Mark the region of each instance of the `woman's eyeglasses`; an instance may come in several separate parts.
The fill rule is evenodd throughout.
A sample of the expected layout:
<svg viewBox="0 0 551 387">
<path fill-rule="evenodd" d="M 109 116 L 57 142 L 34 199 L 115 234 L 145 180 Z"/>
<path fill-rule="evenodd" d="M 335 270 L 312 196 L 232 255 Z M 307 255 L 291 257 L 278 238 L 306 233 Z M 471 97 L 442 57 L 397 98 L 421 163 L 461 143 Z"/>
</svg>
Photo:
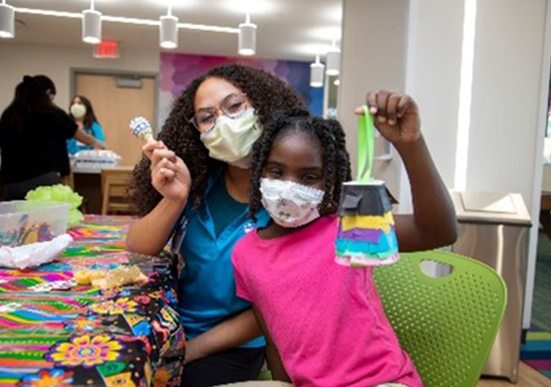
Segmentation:
<svg viewBox="0 0 551 387">
<path fill-rule="evenodd" d="M 219 111 L 226 116 L 232 118 L 236 118 L 245 112 L 249 105 L 245 94 L 230 94 L 222 100 L 218 106 L 210 108 L 202 108 L 197 111 L 195 115 L 191 118 L 190 122 L 202 133 L 208 132 L 215 126 L 218 116 L 217 111 Z"/>
</svg>

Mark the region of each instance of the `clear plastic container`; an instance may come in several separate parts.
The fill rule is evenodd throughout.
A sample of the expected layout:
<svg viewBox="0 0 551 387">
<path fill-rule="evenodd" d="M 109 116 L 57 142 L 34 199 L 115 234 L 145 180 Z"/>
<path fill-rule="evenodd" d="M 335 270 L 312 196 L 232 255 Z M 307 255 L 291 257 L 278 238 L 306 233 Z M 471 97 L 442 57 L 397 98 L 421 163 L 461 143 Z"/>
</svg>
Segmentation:
<svg viewBox="0 0 551 387">
<path fill-rule="evenodd" d="M 84 150 L 76 153 L 72 158 L 72 167 L 78 169 L 87 169 L 100 170 L 104 168 L 112 168 L 118 166 L 121 157 L 114 152 L 109 150 Z"/>
<path fill-rule="evenodd" d="M 69 203 L 28 201 L 9 201 L 7 202 L 0 202 L 0 246 L 17 246 L 37 242 L 49 241 L 56 236 L 66 232 L 70 207 Z"/>
</svg>

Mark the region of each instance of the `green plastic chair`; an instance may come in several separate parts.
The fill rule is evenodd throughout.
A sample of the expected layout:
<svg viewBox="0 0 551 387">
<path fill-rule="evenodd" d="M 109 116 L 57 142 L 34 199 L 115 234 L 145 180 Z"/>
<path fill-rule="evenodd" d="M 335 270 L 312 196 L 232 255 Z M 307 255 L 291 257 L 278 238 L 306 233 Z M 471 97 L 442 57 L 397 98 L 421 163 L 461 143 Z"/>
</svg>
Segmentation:
<svg viewBox="0 0 551 387">
<path fill-rule="evenodd" d="M 506 286 L 502 278 L 490 267 L 473 259 L 455 254 L 437 251 L 415 253 L 402 253 L 400 261 L 394 265 L 377 267 L 374 271 L 374 277 L 383 305 L 385 312 L 397 335 L 402 348 L 409 354 L 420 375 L 425 387 L 476 387 L 501 323 L 505 309 L 507 296 Z M 432 261 L 451 266 L 452 270 L 450 274 L 441 278 L 429 277 L 421 269 L 422 261 Z"/>
</svg>

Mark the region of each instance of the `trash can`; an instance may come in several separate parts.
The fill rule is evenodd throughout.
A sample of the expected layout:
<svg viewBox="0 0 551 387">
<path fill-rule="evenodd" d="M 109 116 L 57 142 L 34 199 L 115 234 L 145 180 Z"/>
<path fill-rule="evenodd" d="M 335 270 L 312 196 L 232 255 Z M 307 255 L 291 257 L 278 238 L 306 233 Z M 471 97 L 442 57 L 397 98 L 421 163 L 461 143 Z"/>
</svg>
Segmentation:
<svg viewBox="0 0 551 387">
<path fill-rule="evenodd" d="M 528 248 L 528 237 L 531 224 L 530 215 L 520 194 L 471 192 L 451 192 L 459 224 L 459 233 L 457 241 L 452 247 L 453 252 L 474 258 L 487 264 L 499 273 L 506 283 L 508 294 L 506 309 L 502 325 L 497 335 L 486 365 L 482 374 L 507 378 L 515 383 L 517 379 L 522 329 L 522 319 Z"/>
</svg>

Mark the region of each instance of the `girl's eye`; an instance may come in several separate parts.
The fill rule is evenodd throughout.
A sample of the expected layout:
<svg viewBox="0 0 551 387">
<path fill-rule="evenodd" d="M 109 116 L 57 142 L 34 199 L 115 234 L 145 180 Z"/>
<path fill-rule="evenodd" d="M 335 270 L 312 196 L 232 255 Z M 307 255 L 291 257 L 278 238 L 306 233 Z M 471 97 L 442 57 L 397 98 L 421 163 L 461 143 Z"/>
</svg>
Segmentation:
<svg viewBox="0 0 551 387">
<path fill-rule="evenodd" d="M 316 174 L 310 174 L 312 173 L 303 175 L 302 180 L 307 183 L 315 183 L 319 182 L 322 178 L 320 175 Z"/>
<path fill-rule="evenodd" d="M 276 168 L 268 168 L 266 171 L 268 176 L 271 178 L 278 178 L 282 176 L 282 173 L 280 169 Z"/>
</svg>

